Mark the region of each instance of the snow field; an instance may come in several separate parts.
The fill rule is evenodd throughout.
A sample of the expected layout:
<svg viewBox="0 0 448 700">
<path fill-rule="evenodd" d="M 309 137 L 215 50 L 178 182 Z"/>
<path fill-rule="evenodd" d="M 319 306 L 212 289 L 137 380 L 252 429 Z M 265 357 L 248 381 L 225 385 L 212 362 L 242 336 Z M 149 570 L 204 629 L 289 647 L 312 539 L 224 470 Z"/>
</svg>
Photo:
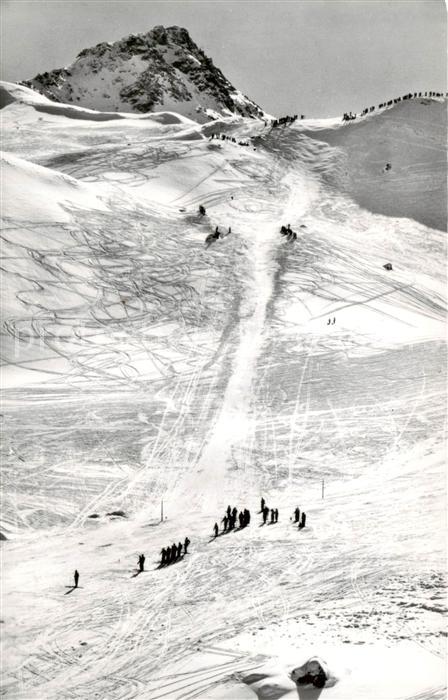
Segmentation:
<svg viewBox="0 0 448 700">
<path fill-rule="evenodd" d="M 8 160 L 18 175 L 3 233 L 8 291 L 3 322 L 5 392 L 3 409 L 4 461 L 3 481 L 4 581 L 4 684 L 10 698 L 176 698 L 317 697 L 308 689 L 295 689 L 288 675 L 313 653 L 325 657 L 338 680 L 321 694 L 346 700 L 441 698 L 445 690 L 445 486 L 442 449 L 445 414 L 443 332 L 445 301 L 442 234 L 418 222 L 368 213 L 324 180 L 339 158 L 296 131 L 270 134 L 244 120 L 224 124 L 236 138 L 261 137 L 256 151 L 225 143 L 216 151 L 203 139 L 191 141 L 191 125 L 161 124 L 135 128 L 135 120 L 88 123 L 55 114 L 44 124 L 28 113 L 25 137 L 14 128 L 21 115 L 9 104 Z M 211 541 L 213 524 L 228 503 L 252 510 L 251 526 Z M 157 569 L 160 548 L 190 536 L 190 554 L 169 568 Z M 278 525 L 260 526 L 260 495 L 281 512 Z M 307 527 L 299 533 L 290 520 L 296 504 L 307 512 Z M 216 226 L 233 232 L 206 248 L 203 240 Z M 277 232 L 283 222 L 299 233 L 297 244 L 288 244 Z M 34 199 L 15 210 L 21 180 Z M 145 551 L 147 572 L 135 577 L 138 553 Z M 80 590 L 69 592 L 75 567 L 81 572 Z M 200 202 L 208 209 L 204 219 L 195 213 Z M 158 522 L 162 497 L 166 521 Z M 121 508 L 126 518 L 105 515 Z M 83 193 L 80 201 L 71 200 L 72 190 Z M 393 262 L 390 274 L 381 266 Z"/>
</svg>

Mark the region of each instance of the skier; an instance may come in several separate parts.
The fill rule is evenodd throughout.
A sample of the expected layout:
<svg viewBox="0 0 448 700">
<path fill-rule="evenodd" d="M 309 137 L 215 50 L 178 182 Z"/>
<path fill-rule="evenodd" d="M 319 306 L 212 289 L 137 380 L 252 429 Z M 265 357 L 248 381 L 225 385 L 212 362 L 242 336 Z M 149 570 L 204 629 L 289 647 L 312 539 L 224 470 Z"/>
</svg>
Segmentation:
<svg viewBox="0 0 448 700">
<path fill-rule="evenodd" d="M 229 504 L 226 511 L 227 515 L 228 519 L 229 518 L 231 514 L 231 507 Z"/>
<path fill-rule="evenodd" d="M 206 210 L 204 206 L 203 205 L 199 205 L 199 212 L 201 216 L 204 216 L 206 214 Z"/>
<path fill-rule="evenodd" d="M 176 560 L 177 556 L 177 546 L 174 542 L 171 548 L 171 552 L 170 561 L 173 562 Z"/>
<path fill-rule="evenodd" d="M 214 238 L 216 239 L 219 239 L 220 235 L 219 229 L 217 225 L 215 228 L 214 234 Z"/>
<path fill-rule="evenodd" d="M 277 508 L 274 510 L 275 522 L 276 523 L 278 523 L 278 518 L 279 512 Z"/>
<path fill-rule="evenodd" d="M 164 548 L 162 548 L 161 553 L 161 565 L 165 565 L 167 562 L 167 550 Z"/>
<path fill-rule="evenodd" d="M 245 526 L 248 526 L 250 523 L 250 511 L 247 509 L 245 509 L 244 512 L 244 522 Z"/>
<path fill-rule="evenodd" d="M 297 506 L 294 512 L 294 521 L 295 523 L 299 522 L 300 518 L 300 510 Z"/>
<path fill-rule="evenodd" d="M 275 510 L 273 509 L 271 509 L 270 514 L 270 520 L 271 524 L 275 523 Z"/>
<path fill-rule="evenodd" d="M 139 562 L 139 571 L 143 573 L 144 569 L 145 558 L 144 554 L 140 554 L 139 557 L 138 564 Z"/>
<path fill-rule="evenodd" d="M 299 525 L 299 529 L 303 529 L 306 525 L 306 513 L 304 512 L 302 512 L 301 521 Z"/>
<path fill-rule="evenodd" d="M 261 506 L 260 513 L 263 513 L 264 512 L 265 504 L 265 499 L 263 498 L 261 498 Z"/>
<path fill-rule="evenodd" d="M 184 554 L 186 555 L 188 552 L 188 547 L 190 543 L 190 541 L 188 537 L 186 537 L 184 541 Z"/>
<path fill-rule="evenodd" d="M 266 524 L 268 515 L 269 513 L 269 508 L 265 506 L 263 509 L 263 524 Z"/>
<path fill-rule="evenodd" d="M 239 514 L 238 518 L 239 520 L 239 526 L 241 530 L 243 528 L 245 523 L 244 522 L 244 515 L 242 511 Z"/>
<path fill-rule="evenodd" d="M 177 546 L 177 554 L 176 559 L 177 559 L 181 558 L 182 554 L 182 549 L 183 547 L 181 542 L 179 542 Z"/>
<path fill-rule="evenodd" d="M 215 521 L 214 529 L 213 527 L 214 530 L 214 534 L 215 538 L 218 537 L 219 532 L 219 528 L 217 523 Z"/>
<path fill-rule="evenodd" d="M 76 570 L 75 569 L 74 576 L 74 587 L 76 588 L 78 587 L 79 577 L 79 572 Z"/>
</svg>

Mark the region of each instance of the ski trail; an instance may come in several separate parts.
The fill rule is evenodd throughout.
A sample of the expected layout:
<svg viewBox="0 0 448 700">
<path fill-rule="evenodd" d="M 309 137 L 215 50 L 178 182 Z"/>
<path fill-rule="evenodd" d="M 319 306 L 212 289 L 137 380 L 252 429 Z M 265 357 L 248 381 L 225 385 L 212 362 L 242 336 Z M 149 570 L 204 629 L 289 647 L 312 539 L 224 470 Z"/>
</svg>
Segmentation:
<svg viewBox="0 0 448 700">
<path fill-rule="evenodd" d="M 263 193 L 255 210 L 253 194 L 248 204 L 246 211 L 238 223 L 238 229 L 245 242 L 250 269 L 244 284 L 238 315 L 238 341 L 220 410 L 216 418 L 208 442 L 202 452 L 194 469 L 181 483 L 174 500 L 193 503 L 204 512 L 215 512 L 226 503 L 229 498 L 238 496 L 233 491 L 227 473 L 235 448 L 250 444 L 255 432 L 256 417 L 252 410 L 252 393 L 258 359 L 263 345 L 267 311 L 274 291 L 274 279 L 277 268 L 276 248 L 284 242 L 278 230 L 285 217 L 292 222 L 305 212 L 309 194 L 286 174 L 281 183 L 288 190 L 283 203 Z M 238 480 L 238 492 L 247 491 L 249 475 L 245 469 L 245 478 Z"/>
</svg>

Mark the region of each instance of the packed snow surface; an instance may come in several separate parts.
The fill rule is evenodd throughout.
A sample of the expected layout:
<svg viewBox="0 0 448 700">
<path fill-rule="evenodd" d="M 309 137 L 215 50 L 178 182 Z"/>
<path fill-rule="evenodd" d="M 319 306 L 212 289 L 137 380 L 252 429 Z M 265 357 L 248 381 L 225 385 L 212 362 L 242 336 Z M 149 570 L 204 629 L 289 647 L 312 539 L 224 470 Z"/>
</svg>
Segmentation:
<svg viewBox="0 0 448 700">
<path fill-rule="evenodd" d="M 3 589 L 2 648 L 4 693 L 19 700 L 147 698 L 153 700 L 280 698 L 359 700 L 433 700 L 446 696 L 446 531 L 443 427 L 445 419 L 445 238 L 440 179 L 445 102 L 419 99 L 370 117 L 362 125 L 306 121 L 276 130 L 252 119 L 221 118 L 203 125 L 169 111 L 148 116 L 108 114 L 51 102 L 26 88 L 4 84 L 2 288 L 3 391 Z M 330 680 L 323 689 L 296 685 L 294 671 L 315 655 L 324 661 Z M 222 535 L 222 520 L 227 504 L 252 511 L 251 525 Z M 160 569 L 160 549 L 190 537 L 188 555 Z M 262 525 L 260 498 L 279 511 L 279 523 Z M 291 519 L 297 506 L 308 515 L 305 529 L 299 531 Z M 289 223 L 298 236 L 290 242 L 278 230 Z M 146 553 L 145 572 L 137 573 L 137 556 Z M 398 119 L 407 146 L 396 145 Z M 80 572 L 79 589 L 71 588 L 75 569 Z M 204 245 L 217 226 L 222 236 Z M 393 161 L 390 173 L 383 172 L 383 159 Z M 237 141 L 209 138 L 223 132 Z M 212 537 L 215 520 L 221 535 Z"/>
</svg>

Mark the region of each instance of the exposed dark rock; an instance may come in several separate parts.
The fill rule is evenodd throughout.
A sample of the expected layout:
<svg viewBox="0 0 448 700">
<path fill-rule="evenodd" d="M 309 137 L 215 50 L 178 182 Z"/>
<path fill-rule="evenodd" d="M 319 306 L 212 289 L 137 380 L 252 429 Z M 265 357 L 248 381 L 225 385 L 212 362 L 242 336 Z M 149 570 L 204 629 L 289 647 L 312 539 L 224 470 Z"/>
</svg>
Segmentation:
<svg viewBox="0 0 448 700">
<path fill-rule="evenodd" d="M 246 116 L 262 116 L 263 112 L 257 105 L 236 90 L 208 56 L 194 43 L 186 29 L 175 26 L 169 27 L 157 26 L 145 34 L 130 35 L 114 43 L 103 42 L 93 47 L 82 50 L 70 67 L 42 73 L 22 83 L 40 92 L 52 100 L 65 103 L 75 102 L 81 106 L 104 111 L 117 111 L 144 112 L 163 109 L 167 99 L 170 104 L 179 102 L 179 110 L 172 106 L 173 110 L 192 116 L 200 102 L 201 109 L 226 110 Z M 102 79 L 109 86 L 106 94 L 100 88 Z"/>
</svg>

